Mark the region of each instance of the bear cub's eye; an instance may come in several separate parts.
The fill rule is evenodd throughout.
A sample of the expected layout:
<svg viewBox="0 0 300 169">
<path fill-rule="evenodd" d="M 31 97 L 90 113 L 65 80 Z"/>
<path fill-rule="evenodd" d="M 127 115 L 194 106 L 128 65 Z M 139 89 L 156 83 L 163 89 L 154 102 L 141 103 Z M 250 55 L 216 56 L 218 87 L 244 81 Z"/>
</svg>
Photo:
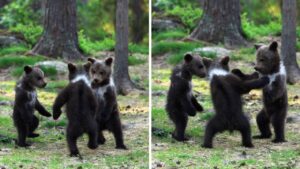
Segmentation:
<svg viewBox="0 0 300 169">
<path fill-rule="evenodd" d="M 92 74 L 95 74 L 96 73 L 95 70 L 92 70 Z"/>
<path fill-rule="evenodd" d="M 37 80 L 42 80 L 42 77 L 37 77 Z"/>
<path fill-rule="evenodd" d="M 101 70 L 100 75 L 104 75 L 104 72 L 102 71 Z"/>
<path fill-rule="evenodd" d="M 203 68 L 203 65 L 199 65 L 198 68 L 201 69 Z"/>
</svg>

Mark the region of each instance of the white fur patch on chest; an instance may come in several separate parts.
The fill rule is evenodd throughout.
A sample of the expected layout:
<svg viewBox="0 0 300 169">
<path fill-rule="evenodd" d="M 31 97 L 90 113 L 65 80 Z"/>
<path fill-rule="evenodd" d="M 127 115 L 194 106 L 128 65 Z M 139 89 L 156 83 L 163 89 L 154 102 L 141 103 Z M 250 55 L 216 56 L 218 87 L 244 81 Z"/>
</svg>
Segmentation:
<svg viewBox="0 0 300 169">
<path fill-rule="evenodd" d="M 110 78 L 110 81 L 107 85 L 99 87 L 96 89 L 94 89 L 94 90 L 96 94 L 97 98 L 102 99 L 104 99 L 104 95 L 109 87 L 113 88 L 113 90 L 115 90 L 115 86 L 112 78 Z"/>
<path fill-rule="evenodd" d="M 37 95 L 36 91 L 31 91 L 33 92 L 27 92 L 27 93 L 29 100 L 29 104 L 33 106 L 34 105 L 35 105 L 37 99 Z"/>
<path fill-rule="evenodd" d="M 229 74 L 229 72 L 225 70 L 217 68 L 218 69 L 213 69 L 209 71 L 209 79 L 210 81 L 213 77 L 214 76 L 225 76 Z"/>
<path fill-rule="evenodd" d="M 270 81 L 267 87 L 271 89 L 272 87 L 273 81 L 274 83 L 276 79 L 279 75 L 280 76 L 286 77 L 286 70 L 284 65 L 283 62 L 280 62 L 280 68 L 279 72 L 269 75 L 268 76 L 270 80 Z"/>
<path fill-rule="evenodd" d="M 79 81 L 83 81 L 87 86 L 91 87 L 90 81 L 89 80 L 86 75 L 84 75 L 82 74 L 77 76 L 70 82 L 75 83 Z"/>
</svg>

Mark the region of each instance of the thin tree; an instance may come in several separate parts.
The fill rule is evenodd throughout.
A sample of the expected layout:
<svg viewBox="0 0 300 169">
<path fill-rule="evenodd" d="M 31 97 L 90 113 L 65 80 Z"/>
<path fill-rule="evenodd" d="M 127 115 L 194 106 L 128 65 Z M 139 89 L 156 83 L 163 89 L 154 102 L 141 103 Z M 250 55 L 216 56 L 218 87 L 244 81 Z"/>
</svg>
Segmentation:
<svg viewBox="0 0 300 169">
<path fill-rule="evenodd" d="M 282 12 L 282 32 L 281 55 L 285 65 L 287 73 L 287 82 L 293 84 L 300 80 L 300 71 L 296 58 L 296 31 L 297 9 L 296 0 L 285 0 L 283 1 Z"/>
<path fill-rule="evenodd" d="M 128 0 L 116 0 L 116 39 L 115 56 L 114 73 L 113 73 L 116 86 L 117 90 L 118 93 L 124 95 L 128 94 L 131 90 L 135 88 L 134 84 L 131 80 L 129 75 L 128 64 L 128 33 L 129 35 L 128 29 L 129 25 L 128 20 Z"/>
<path fill-rule="evenodd" d="M 203 15 L 198 25 L 191 34 L 189 38 L 194 39 L 201 40 L 214 43 L 224 43 L 226 46 L 231 47 L 243 46 L 247 44 L 246 40 L 244 38 L 242 29 L 241 25 L 240 10 L 240 0 L 203 0 Z"/>
<path fill-rule="evenodd" d="M 82 58 L 82 55 L 79 49 L 77 30 L 76 15 L 76 0 L 46 0 L 45 8 L 44 27 L 44 31 L 42 36 L 31 52 L 33 54 L 38 54 L 47 56 L 52 57 L 63 57 L 64 59 L 71 60 Z"/>
</svg>

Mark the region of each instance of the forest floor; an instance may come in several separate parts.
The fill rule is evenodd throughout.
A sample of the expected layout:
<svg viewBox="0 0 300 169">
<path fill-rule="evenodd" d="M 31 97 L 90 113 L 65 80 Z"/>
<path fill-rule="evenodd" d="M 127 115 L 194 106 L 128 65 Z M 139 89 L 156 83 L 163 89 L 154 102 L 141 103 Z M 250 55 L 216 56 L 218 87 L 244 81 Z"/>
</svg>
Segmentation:
<svg viewBox="0 0 300 169">
<path fill-rule="evenodd" d="M 166 99 L 166 93 L 169 87 L 170 83 L 169 79 L 171 70 L 174 66 L 169 63 L 172 52 L 163 54 L 155 55 L 152 62 L 152 118 L 152 164 L 153 168 L 244 168 L 300 168 L 300 121 L 291 121 L 286 123 L 286 138 L 288 142 L 277 144 L 272 143 L 271 139 L 259 140 L 253 140 L 254 148 L 249 149 L 241 146 L 241 135 L 237 132 L 230 133 L 226 132 L 217 135 L 214 139 L 214 149 L 206 149 L 201 147 L 206 123 L 211 118 L 214 111 L 211 100 L 208 81 L 204 79 L 193 78 L 193 89 L 199 102 L 204 106 L 204 113 L 199 113 L 194 117 L 190 117 L 186 131 L 187 136 L 191 138 L 185 142 L 177 142 L 171 138 L 171 133 L 174 129 L 174 125 L 170 121 L 164 108 Z M 261 94 L 261 90 L 254 90 L 244 96 L 244 111 L 251 120 L 252 135 L 259 134 L 255 118 L 257 114 L 262 108 Z M 243 71 L 249 73 L 254 71 L 253 67 L 255 60 L 255 51 L 250 48 L 233 50 L 230 56 L 234 56 L 230 64 L 230 69 L 239 68 Z M 287 85 L 289 103 L 288 118 L 295 119 L 300 118 L 300 84 Z M 300 61 L 300 56 L 297 60 Z"/>
<path fill-rule="evenodd" d="M 87 143 L 88 139 L 86 135 L 80 138 L 77 143 L 83 159 L 69 157 L 65 136 L 65 129 L 67 121 L 64 113 L 59 120 L 55 121 L 51 118 L 47 118 L 40 116 L 37 112 L 35 113 L 41 121 L 37 131 L 41 137 L 27 140 L 33 145 L 29 148 L 19 148 L 15 146 L 14 140 L 16 137 L 16 131 L 11 117 L 12 115 L 14 96 L 14 89 L 17 78 L 13 78 L 11 74 L 13 70 L 13 65 L 7 68 L 0 69 L 0 74 L 1 78 L 0 85 L 0 100 L 2 104 L 0 106 L 0 168 L 29 168 L 33 169 L 48 168 L 54 169 L 69 168 L 148 168 L 148 163 L 149 159 L 148 154 L 148 116 L 149 112 L 148 107 L 148 63 L 145 62 L 129 67 L 131 76 L 139 85 L 145 88 L 145 91 L 132 91 L 128 96 L 118 96 L 118 101 L 121 112 L 121 118 L 124 129 L 124 140 L 129 150 L 119 150 L 115 149 L 115 144 L 114 139 L 111 133 L 105 132 L 106 144 L 100 146 L 95 150 L 91 150 L 87 148 Z M 38 90 L 38 98 L 50 113 L 51 107 L 57 94 L 68 83 L 66 75 L 55 80 L 51 78 L 47 79 L 48 84 L 46 88 Z M 145 59 L 148 55 L 140 55 Z M 13 55 L 11 53 L 6 56 Z"/>
</svg>

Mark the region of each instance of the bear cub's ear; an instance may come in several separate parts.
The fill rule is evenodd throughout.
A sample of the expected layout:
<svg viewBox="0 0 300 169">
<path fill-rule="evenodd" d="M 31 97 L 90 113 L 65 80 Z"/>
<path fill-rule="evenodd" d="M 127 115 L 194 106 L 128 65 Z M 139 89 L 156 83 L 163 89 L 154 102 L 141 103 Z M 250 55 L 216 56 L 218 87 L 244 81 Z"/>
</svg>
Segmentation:
<svg viewBox="0 0 300 169">
<path fill-rule="evenodd" d="M 75 72 L 76 70 L 76 66 L 74 64 L 70 63 L 68 63 L 68 68 L 69 72 Z"/>
<path fill-rule="evenodd" d="M 254 44 L 254 48 L 257 50 L 263 45 L 258 44 Z"/>
<path fill-rule="evenodd" d="M 105 64 L 109 66 L 111 66 L 113 61 L 113 58 L 111 57 L 109 57 L 105 59 Z"/>
<path fill-rule="evenodd" d="M 192 61 L 193 59 L 193 58 L 192 54 L 188 53 L 184 55 L 184 59 L 186 63 L 188 63 Z"/>
<path fill-rule="evenodd" d="M 228 65 L 228 64 L 230 60 L 229 56 L 224 56 L 221 60 L 221 64 L 224 65 Z"/>
<path fill-rule="evenodd" d="M 92 63 L 96 62 L 97 61 L 93 58 L 89 57 L 87 60 Z"/>
<path fill-rule="evenodd" d="M 204 57 L 202 59 L 204 66 L 205 64 L 206 69 L 209 69 L 210 66 L 213 61 L 212 60 L 212 59 Z"/>
<path fill-rule="evenodd" d="M 31 73 L 33 69 L 31 69 L 33 68 L 27 65 L 25 67 L 24 65 L 24 70 L 26 74 L 27 74 Z"/>
<path fill-rule="evenodd" d="M 276 50 L 277 52 L 278 43 L 275 41 L 274 41 L 270 44 L 269 49 L 270 50 L 275 52 Z"/>
</svg>

